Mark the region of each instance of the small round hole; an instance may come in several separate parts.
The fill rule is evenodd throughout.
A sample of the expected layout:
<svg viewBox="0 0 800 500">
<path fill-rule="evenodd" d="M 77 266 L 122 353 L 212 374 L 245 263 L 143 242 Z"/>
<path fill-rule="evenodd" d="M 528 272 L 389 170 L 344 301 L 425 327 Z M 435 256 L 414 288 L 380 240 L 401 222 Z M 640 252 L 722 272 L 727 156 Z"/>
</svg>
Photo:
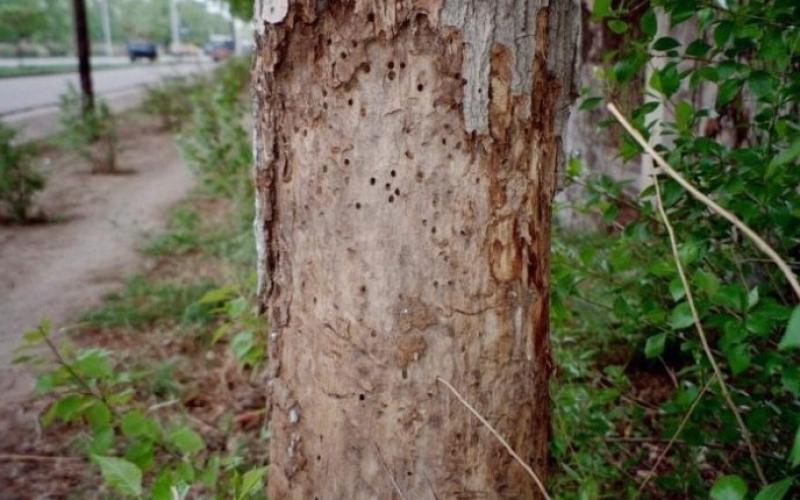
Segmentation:
<svg viewBox="0 0 800 500">
<path fill-rule="evenodd" d="M 340 55 L 341 59 L 346 59 L 347 57 L 347 56 L 346 52 L 341 52 Z"/>
<path fill-rule="evenodd" d="M 365 395 L 360 393 L 359 398 L 360 401 L 364 401 L 365 399 Z"/>
<path fill-rule="evenodd" d="M 392 195 L 390 195 L 388 199 L 388 202 L 391 203 L 394 201 L 394 196 Z"/>
<path fill-rule="evenodd" d="M 373 12 L 369 12 L 371 13 L 368 13 L 367 18 L 368 22 L 372 23 L 373 22 L 375 21 L 375 15 Z"/>
<path fill-rule="evenodd" d="M 406 65 L 406 63 L 405 62 L 401 62 L 399 66 L 401 70 L 402 69 L 405 69 Z"/>
<path fill-rule="evenodd" d="M 347 158 L 344 159 L 344 164 L 347 165 L 351 164 L 350 163 L 350 160 Z"/>
<path fill-rule="evenodd" d="M 391 177 L 396 177 L 396 172 L 395 170 L 391 170 L 390 173 Z"/>
<path fill-rule="evenodd" d="M 390 183 L 386 183 L 385 185 L 385 189 L 388 191 L 392 190 L 391 189 L 391 185 Z"/>
<path fill-rule="evenodd" d="M 357 210 L 361 208 L 361 203 L 357 202 L 355 205 L 355 207 Z"/>
<path fill-rule="evenodd" d="M 395 195 L 399 196 L 400 195 L 400 191 L 399 188 L 396 188 L 394 192 L 395 194 Z"/>
<path fill-rule="evenodd" d="M 418 84 L 417 86 L 417 90 L 421 92 L 422 91 L 424 90 L 424 85 L 422 84 Z"/>
<path fill-rule="evenodd" d="M 392 61 L 389 61 L 387 65 L 388 69 L 393 69 L 395 65 L 396 64 Z"/>
<path fill-rule="evenodd" d="M 323 173 L 327 173 L 328 169 L 327 165 L 322 165 L 322 169 Z"/>
<path fill-rule="evenodd" d="M 376 184 L 376 180 L 373 176 L 371 179 L 370 177 L 370 185 L 374 185 Z"/>
<path fill-rule="evenodd" d="M 352 106 L 353 104 L 353 99 L 348 99 L 348 106 Z"/>
<path fill-rule="evenodd" d="M 389 71 L 388 75 L 389 80 L 394 80 L 395 76 L 396 76 L 394 71 Z"/>
</svg>

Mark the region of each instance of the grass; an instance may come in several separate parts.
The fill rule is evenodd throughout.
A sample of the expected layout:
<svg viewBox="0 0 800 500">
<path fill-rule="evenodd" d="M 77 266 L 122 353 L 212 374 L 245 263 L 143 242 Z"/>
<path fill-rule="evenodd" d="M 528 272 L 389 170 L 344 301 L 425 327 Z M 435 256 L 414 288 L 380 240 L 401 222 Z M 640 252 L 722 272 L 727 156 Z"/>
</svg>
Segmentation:
<svg viewBox="0 0 800 500">
<path fill-rule="evenodd" d="M 150 277 L 140 275 L 129 279 L 123 291 L 110 296 L 102 306 L 83 315 L 83 322 L 88 325 L 100 328 L 111 328 L 122 327 L 132 329 L 151 328 L 159 323 L 184 324 L 208 324 L 213 318 L 212 310 L 196 304 L 205 293 L 217 286 L 214 282 L 203 279 L 197 282 L 182 283 L 156 280 Z"/>
</svg>

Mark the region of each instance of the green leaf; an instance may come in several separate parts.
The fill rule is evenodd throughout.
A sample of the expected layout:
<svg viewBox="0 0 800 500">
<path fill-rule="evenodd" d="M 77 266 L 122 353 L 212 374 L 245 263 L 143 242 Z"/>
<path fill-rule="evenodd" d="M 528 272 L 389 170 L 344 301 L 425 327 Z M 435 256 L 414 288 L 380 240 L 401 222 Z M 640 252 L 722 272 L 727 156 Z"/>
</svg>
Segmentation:
<svg viewBox="0 0 800 500">
<path fill-rule="evenodd" d="M 602 101 L 602 97 L 589 97 L 585 99 L 580 105 L 579 110 L 583 111 L 595 109 Z"/>
<path fill-rule="evenodd" d="M 56 402 L 53 408 L 53 415 L 65 422 L 70 422 L 83 413 L 84 410 L 92 404 L 92 399 L 76 394 L 69 394 Z"/>
<path fill-rule="evenodd" d="M 701 57 L 705 55 L 711 48 L 705 41 L 701 39 L 697 39 L 690 43 L 685 52 L 687 55 L 695 57 Z"/>
<path fill-rule="evenodd" d="M 267 469 L 265 466 L 247 471 L 242 477 L 241 486 L 237 496 L 237 500 L 243 499 L 256 492 L 263 489 L 263 480 Z"/>
<path fill-rule="evenodd" d="M 94 433 L 89 444 L 89 450 L 91 454 L 103 455 L 109 452 L 113 447 L 115 443 L 115 435 L 113 427 L 108 427 Z"/>
<path fill-rule="evenodd" d="M 752 92 L 759 98 L 765 98 L 774 93 L 777 81 L 774 77 L 767 72 L 763 71 L 753 71 L 748 78 L 747 83 Z"/>
<path fill-rule="evenodd" d="M 755 498 L 755 500 L 782 500 L 788 492 L 793 482 L 794 478 L 792 476 L 768 485 L 761 489 Z"/>
<path fill-rule="evenodd" d="M 677 330 L 689 327 L 689 326 L 693 325 L 694 321 L 690 306 L 689 306 L 688 302 L 682 302 L 673 309 L 670 316 L 670 325 L 673 329 Z"/>
<path fill-rule="evenodd" d="M 735 375 L 739 374 L 746 370 L 751 365 L 751 356 L 749 352 L 747 344 L 737 344 L 727 349 L 725 353 L 731 372 Z"/>
<path fill-rule="evenodd" d="M 114 457 L 106 457 L 98 455 L 93 455 L 92 460 L 99 465 L 103 477 L 108 485 L 120 494 L 128 496 L 140 496 L 142 493 L 142 474 L 140 469 L 134 464 L 126 460 Z"/>
<path fill-rule="evenodd" d="M 102 379 L 109 377 L 112 373 L 112 368 L 108 360 L 108 352 L 98 349 L 90 349 L 80 354 L 72 368 L 79 374 L 87 378 Z"/>
<path fill-rule="evenodd" d="M 679 301 L 684 298 L 685 294 L 685 289 L 682 282 L 680 278 L 676 277 L 669 284 L 669 288 L 670 294 L 675 302 Z"/>
<path fill-rule="evenodd" d="M 111 418 L 111 413 L 106 404 L 100 401 L 96 401 L 83 413 L 91 429 L 95 432 L 108 428 L 110 426 Z"/>
<path fill-rule="evenodd" d="M 800 425 L 796 432 L 793 445 L 789 456 L 789 460 L 792 467 L 797 467 L 800 463 Z"/>
<path fill-rule="evenodd" d="M 754 287 L 748 292 L 747 301 L 747 309 L 749 310 L 753 308 L 758 303 L 759 299 L 759 294 L 758 287 Z"/>
<path fill-rule="evenodd" d="M 800 347 L 800 304 L 794 308 L 794 309 L 787 325 L 786 330 L 779 344 L 779 349 L 783 350 L 784 349 L 796 348 Z"/>
<path fill-rule="evenodd" d="M 596 0 L 592 7 L 592 14 L 595 19 L 603 18 L 610 15 L 611 9 L 611 0 Z"/>
<path fill-rule="evenodd" d="M 616 19 L 610 20 L 607 24 L 610 30 L 617 34 L 622 34 L 628 31 L 628 25 L 626 22 Z"/>
<path fill-rule="evenodd" d="M 657 25 L 657 19 L 654 10 L 650 7 L 640 19 L 640 27 L 643 33 L 649 37 L 653 37 L 656 35 L 658 26 Z"/>
<path fill-rule="evenodd" d="M 121 428 L 124 435 L 129 438 L 137 438 L 141 437 L 149 439 L 153 441 L 160 441 L 161 429 L 158 423 L 154 420 L 145 416 L 140 410 L 131 410 L 121 417 Z"/>
<path fill-rule="evenodd" d="M 675 110 L 676 122 L 676 126 L 679 131 L 683 133 L 687 133 L 691 131 L 693 125 L 695 112 L 692 105 L 685 101 L 680 101 L 676 106 Z"/>
<path fill-rule="evenodd" d="M 748 488 L 744 480 L 739 475 L 727 475 L 719 478 L 713 486 L 710 492 L 710 498 L 713 500 L 741 500 L 745 498 Z"/>
<path fill-rule="evenodd" d="M 729 79 L 720 85 L 716 101 L 716 107 L 720 108 L 731 102 L 740 92 L 743 83 L 737 79 Z"/>
<path fill-rule="evenodd" d="M 188 426 L 179 426 L 170 431 L 167 437 L 169 443 L 184 454 L 193 454 L 205 448 L 205 443 L 202 437 Z"/>
<path fill-rule="evenodd" d="M 734 27 L 733 22 L 729 21 L 722 21 L 717 27 L 714 33 L 714 40 L 716 45 L 720 47 L 724 46 L 730 37 L 733 31 Z"/>
<path fill-rule="evenodd" d="M 654 50 L 665 51 L 673 49 L 680 46 L 680 43 L 676 39 L 669 37 L 661 37 L 654 42 L 653 47 Z"/>
<path fill-rule="evenodd" d="M 775 168 L 784 165 L 793 161 L 800 155 L 800 137 L 790 145 L 790 146 L 775 157 L 770 163 L 769 168 Z"/>
<path fill-rule="evenodd" d="M 675 64 L 671 64 L 658 71 L 654 72 L 650 80 L 650 85 L 656 90 L 664 94 L 665 96 L 670 97 L 679 90 L 681 78 L 676 65 Z"/>
<path fill-rule="evenodd" d="M 645 347 L 645 354 L 647 358 L 651 359 L 659 356 L 663 353 L 665 345 L 666 335 L 664 332 L 659 334 L 648 337 Z"/>
</svg>

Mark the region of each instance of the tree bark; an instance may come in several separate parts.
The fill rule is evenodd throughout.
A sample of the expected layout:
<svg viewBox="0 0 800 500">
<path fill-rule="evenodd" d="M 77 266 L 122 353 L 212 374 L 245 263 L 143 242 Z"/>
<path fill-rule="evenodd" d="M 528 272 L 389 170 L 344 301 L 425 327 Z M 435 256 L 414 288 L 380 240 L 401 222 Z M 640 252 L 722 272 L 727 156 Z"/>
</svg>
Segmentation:
<svg viewBox="0 0 800 500">
<path fill-rule="evenodd" d="M 539 495 L 533 482 L 494 439 L 436 379 L 449 380 L 489 420 L 541 477 L 546 476 L 549 424 L 548 382 L 552 366 L 548 336 L 550 215 L 564 123 L 572 98 L 579 14 L 572 0 L 443 0 L 362 0 L 337 2 L 260 0 L 256 3 L 257 57 L 255 64 L 257 213 L 255 225 L 259 254 L 260 294 L 270 321 L 268 387 L 271 415 L 269 494 L 276 499 L 368 499 L 531 498 Z"/>
<path fill-rule="evenodd" d="M 78 65 L 84 112 L 90 112 L 94 110 L 94 96 L 91 72 L 90 53 L 90 44 L 85 0 L 73 0 L 73 8 L 76 42 L 76 47 L 78 58 Z"/>
</svg>

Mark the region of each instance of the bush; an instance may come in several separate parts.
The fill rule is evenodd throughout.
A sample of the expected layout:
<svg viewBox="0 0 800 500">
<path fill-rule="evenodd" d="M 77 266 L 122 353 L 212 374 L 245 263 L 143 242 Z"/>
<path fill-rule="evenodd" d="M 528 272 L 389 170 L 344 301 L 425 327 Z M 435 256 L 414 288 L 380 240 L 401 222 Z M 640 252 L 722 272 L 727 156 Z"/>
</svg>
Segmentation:
<svg viewBox="0 0 800 500">
<path fill-rule="evenodd" d="M 252 189 L 248 173 L 252 163 L 252 152 L 251 139 L 244 127 L 245 105 L 242 101 L 242 93 L 247 81 L 242 72 L 243 62 L 233 59 L 220 69 L 214 77 L 211 85 L 193 94 L 192 99 L 193 110 L 187 132 L 180 139 L 181 150 L 190 167 L 198 174 L 205 188 L 214 194 L 220 194 L 230 199 L 238 199 L 243 192 Z"/>
<path fill-rule="evenodd" d="M 585 498 L 618 498 L 639 489 L 655 498 L 737 498 L 782 498 L 796 481 L 796 468 L 800 463 L 800 307 L 783 274 L 748 239 L 690 195 L 671 178 L 660 176 L 634 201 L 638 218 L 611 234 L 577 235 L 561 232 L 554 244 L 552 316 L 560 370 L 556 388 L 553 451 L 562 472 L 554 482 L 556 492 L 578 492 Z M 631 113 L 634 125 L 684 178 L 757 230 L 797 271 L 800 248 L 800 114 L 799 30 L 790 21 L 798 18 L 797 2 L 689 2 L 682 0 L 661 0 L 636 4 L 637 15 L 624 3 L 594 2 L 594 17 L 624 38 L 608 56 L 607 89 L 640 84 L 645 67 L 651 67 L 650 89 Z M 616 220 L 622 186 L 602 177 L 590 182 L 585 208 L 602 214 L 607 222 Z M 703 345 L 656 201 L 660 197 L 674 228 L 679 254 L 710 349 Z M 691 21 L 692 38 L 683 42 L 659 32 L 658 15 L 665 15 L 672 27 Z M 638 159 L 642 149 L 629 135 L 621 135 L 619 150 L 624 160 Z M 600 96 L 588 95 L 581 106 L 589 109 L 603 102 Z M 730 388 L 728 399 L 719 378 Z"/>
<path fill-rule="evenodd" d="M 13 129 L 0 122 L 0 200 L 6 207 L 11 217 L 18 222 L 24 222 L 28 220 L 29 212 L 35 193 L 43 189 L 45 184 L 45 178 L 33 168 L 31 160 L 31 150 L 28 146 L 12 144 L 17 132 Z"/>
<path fill-rule="evenodd" d="M 191 115 L 191 95 L 199 89 L 200 84 L 191 84 L 184 77 L 167 78 L 154 86 L 148 87 L 143 106 L 144 111 L 160 117 L 162 130 L 175 130 Z"/>
<path fill-rule="evenodd" d="M 62 131 L 61 142 L 64 146 L 77 152 L 92 165 L 92 173 L 113 173 L 118 172 L 116 162 L 118 139 L 115 119 L 106 102 L 97 99 L 94 112 L 84 112 L 81 96 L 74 87 L 70 86 L 66 94 L 62 95 L 60 105 Z"/>
</svg>

